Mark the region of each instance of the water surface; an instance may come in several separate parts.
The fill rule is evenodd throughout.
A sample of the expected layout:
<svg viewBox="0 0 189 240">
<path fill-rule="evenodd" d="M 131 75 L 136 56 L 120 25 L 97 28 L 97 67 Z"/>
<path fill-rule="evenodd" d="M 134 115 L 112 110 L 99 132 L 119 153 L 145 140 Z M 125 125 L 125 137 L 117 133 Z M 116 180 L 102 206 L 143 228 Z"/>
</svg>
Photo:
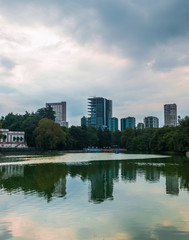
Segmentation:
<svg viewBox="0 0 189 240">
<path fill-rule="evenodd" d="M 111 153 L 86 153 L 84 154 L 66 154 L 61 156 L 47 157 L 41 157 L 17 156 L 0 158 L 0 239 L 52 239 L 79 240 L 100 239 L 108 240 L 163 239 L 168 240 L 189 239 L 189 159 L 182 157 L 171 157 L 151 155 L 115 154 Z"/>
</svg>

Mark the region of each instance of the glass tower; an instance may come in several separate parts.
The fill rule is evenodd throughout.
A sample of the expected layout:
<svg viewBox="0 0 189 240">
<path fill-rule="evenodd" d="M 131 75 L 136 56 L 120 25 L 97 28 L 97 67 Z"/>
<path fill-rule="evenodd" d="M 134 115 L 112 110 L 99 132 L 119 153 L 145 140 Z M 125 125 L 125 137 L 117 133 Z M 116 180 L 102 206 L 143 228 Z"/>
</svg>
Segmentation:
<svg viewBox="0 0 189 240">
<path fill-rule="evenodd" d="M 89 116 L 90 122 L 89 120 L 88 125 L 95 126 L 93 127 L 104 129 L 109 127 L 109 119 L 112 118 L 112 100 L 110 100 L 100 97 L 91 97 L 93 98 L 88 98 L 88 106 Z"/>
<path fill-rule="evenodd" d="M 128 117 L 126 118 L 122 118 L 121 121 L 121 130 L 123 130 L 127 128 L 131 128 L 134 129 L 135 127 L 135 118 L 133 117 Z"/>
</svg>

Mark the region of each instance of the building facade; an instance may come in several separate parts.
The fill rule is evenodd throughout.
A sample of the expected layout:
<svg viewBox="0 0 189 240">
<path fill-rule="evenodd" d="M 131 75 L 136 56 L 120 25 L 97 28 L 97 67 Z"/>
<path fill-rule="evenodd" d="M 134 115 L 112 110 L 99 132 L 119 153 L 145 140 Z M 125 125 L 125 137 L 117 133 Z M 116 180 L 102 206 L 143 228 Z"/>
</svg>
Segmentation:
<svg viewBox="0 0 189 240">
<path fill-rule="evenodd" d="M 0 139 L 0 148 L 27 148 L 27 145 L 25 141 L 25 132 L 17 131 L 9 131 L 9 129 L 0 129 L 0 130 L 2 137 Z"/>
<path fill-rule="evenodd" d="M 144 123 L 138 123 L 137 125 L 137 129 L 144 129 Z"/>
<path fill-rule="evenodd" d="M 121 131 L 127 129 L 125 128 L 130 128 L 134 129 L 135 127 L 135 118 L 133 117 L 128 117 L 126 118 L 122 118 L 121 121 Z"/>
<path fill-rule="evenodd" d="M 174 102 L 174 104 L 165 104 L 164 107 L 164 125 L 167 126 L 176 126 L 177 124 L 177 106 Z"/>
<path fill-rule="evenodd" d="M 91 97 L 93 98 L 88 98 L 88 110 L 89 112 L 88 125 L 93 126 L 99 129 L 99 128 L 104 129 L 109 127 L 109 119 L 112 118 L 112 100 L 109 100 L 102 97 Z"/>
<path fill-rule="evenodd" d="M 149 117 L 145 117 L 144 120 L 144 127 L 147 128 L 159 128 L 159 119 L 157 117 L 151 116 L 147 116 Z"/>
<path fill-rule="evenodd" d="M 85 116 L 84 115 L 81 119 L 81 126 L 84 125 L 88 126 L 88 124 L 89 118 Z"/>
<path fill-rule="evenodd" d="M 65 102 L 53 103 L 46 103 L 46 107 L 50 106 L 52 107 L 54 112 L 55 112 L 55 122 L 60 124 L 60 126 L 64 126 L 68 127 L 68 122 L 66 122 L 66 102 L 64 101 Z"/>
<path fill-rule="evenodd" d="M 109 121 L 109 130 L 114 131 L 118 130 L 118 118 L 114 117 L 112 118 L 110 118 Z"/>
</svg>

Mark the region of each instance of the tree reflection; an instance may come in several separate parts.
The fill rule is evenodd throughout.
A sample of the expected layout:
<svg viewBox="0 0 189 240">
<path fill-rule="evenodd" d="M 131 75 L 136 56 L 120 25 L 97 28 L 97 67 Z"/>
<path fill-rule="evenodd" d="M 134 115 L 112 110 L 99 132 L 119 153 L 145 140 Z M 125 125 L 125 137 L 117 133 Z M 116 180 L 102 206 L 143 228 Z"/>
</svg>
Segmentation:
<svg viewBox="0 0 189 240">
<path fill-rule="evenodd" d="M 84 163 L 70 164 L 63 163 L 61 164 L 54 164 L 22 165 L 4 165 L 0 166 L 0 178 L 1 188 L 10 193 L 14 191 L 22 191 L 27 194 L 35 193 L 41 197 L 45 197 L 49 202 L 55 197 L 65 197 L 67 193 L 66 187 L 69 175 L 72 178 L 79 177 L 83 181 L 87 181 L 89 186 L 89 192 L 88 197 L 90 202 L 96 203 L 100 203 L 106 200 L 113 200 L 114 183 L 121 180 L 127 183 L 137 182 L 137 176 L 143 176 L 146 181 L 152 183 L 160 181 L 160 177 L 165 178 L 165 193 L 167 194 L 178 195 L 180 189 L 185 189 L 189 192 L 189 163 L 185 157 L 173 157 L 169 158 L 138 160 L 133 160 L 97 161 Z"/>
</svg>

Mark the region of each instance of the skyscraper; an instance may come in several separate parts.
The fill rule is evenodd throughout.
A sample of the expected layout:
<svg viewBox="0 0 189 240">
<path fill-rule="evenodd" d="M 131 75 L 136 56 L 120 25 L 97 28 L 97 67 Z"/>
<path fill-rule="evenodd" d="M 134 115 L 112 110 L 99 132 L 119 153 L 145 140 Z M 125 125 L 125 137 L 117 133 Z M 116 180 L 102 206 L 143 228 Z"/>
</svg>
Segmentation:
<svg viewBox="0 0 189 240">
<path fill-rule="evenodd" d="M 157 117 L 149 116 L 147 117 L 145 117 L 144 120 L 144 127 L 147 128 L 159 128 L 159 119 Z"/>
<path fill-rule="evenodd" d="M 88 120 L 90 120 L 86 117 L 84 115 L 81 119 L 81 126 L 84 125 L 88 126 Z"/>
<path fill-rule="evenodd" d="M 126 118 L 122 118 L 121 121 L 121 130 L 123 130 L 127 128 L 131 128 L 134 129 L 135 127 L 135 118 L 133 117 L 128 117 Z"/>
<path fill-rule="evenodd" d="M 164 107 L 164 122 L 165 126 L 176 126 L 177 124 L 177 106 L 174 102 L 174 104 L 165 104 Z"/>
<path fill-rule="evenodd" d="M 58 103 L 46 103 L 46 107 L 49 106 L 51 106 L 52 107 L 54 112 L 55 112 L 55 122 L 59 123 L 61 125 L 59 126 L 64 126 L 68 127 L 68 122 L 66 122 L 66 102 L 60 102 Z"/>
<path fill-rule="evenodd" d="M 112 100 L 110 100 L 100 97 L 91 97 L 93 98 L 88 98 L 88 109 L 90 117 L 88 119 L 88 125 L 94 126 L 94 127 L 103 129 L 108 128 L 109 124 L 109 119 L 112 118 Z"/>
<path fill-rule="evenodd" d="M 137 129 L 144 129 L 144 123 L 138 123 L 137 125 Z"/>
<path fill-rule="evenodd" d="M 118 130 L 118 119 L 115 117 L 113 117 L 109 119 L 109 130 L 114 131 Z"/>
</svg>

